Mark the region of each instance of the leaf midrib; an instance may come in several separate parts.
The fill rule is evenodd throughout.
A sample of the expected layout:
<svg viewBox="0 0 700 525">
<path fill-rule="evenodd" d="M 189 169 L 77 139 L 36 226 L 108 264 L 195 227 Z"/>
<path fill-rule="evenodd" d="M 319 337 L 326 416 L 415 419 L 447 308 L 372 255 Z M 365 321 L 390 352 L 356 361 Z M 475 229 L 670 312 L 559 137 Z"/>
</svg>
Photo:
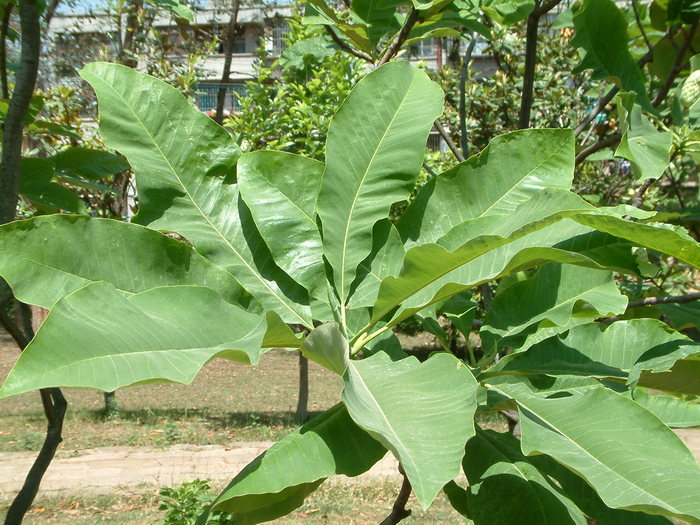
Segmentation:
<svg viewBox="0 0 700 525">
<path fill-rule="evenodd" d="M 102 82 L 120 99 L 121 99 L 145 132 L 175 178 L 193 206 L 210 227 L 224 242 L 247 269 L 280 303 L 296 317 L 297 317 L 302 325 L 306 326 L 306 321 L 278 295 L 274 289 L 251 267 L 217 227 L 216 228 L 209 218 L 198 205 L 176 171 L 139 116 L 125 98 L 107 82 Z"/>
</svg>

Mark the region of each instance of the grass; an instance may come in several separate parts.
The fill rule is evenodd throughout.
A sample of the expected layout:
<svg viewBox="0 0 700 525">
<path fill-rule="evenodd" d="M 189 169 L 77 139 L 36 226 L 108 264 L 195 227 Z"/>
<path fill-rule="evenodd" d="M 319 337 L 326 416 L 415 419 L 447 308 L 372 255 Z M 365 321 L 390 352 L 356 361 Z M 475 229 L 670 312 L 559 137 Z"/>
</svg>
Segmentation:
<svg viewBox="0 0 700 525">
<path fill-rule="evenodd" d="M 133 525 L 153 525 L 163 516 L 163 512 L 157 510 L 159 498 L 157 489 L 145 486 L 136 489 L 130 488 L 115 494 L 80 494 L 56 497 L 39 496 L 23 523 L 27 525 L 92 525 L 96 524 Z M 342 524 L 346 525 L 375 524 L 380 522 L 388 515 L 400 485 L 400 479 L 352 483 L 328 482 L 307 498 L 305 504 L 288 516 L 274 521 L 278 525 Z M 463 524 L 470 523 L 451 508 L 445 497 L 441 494 L 427 511 L 423 511 L 413 496 L 406 507 L 412 510 L 412 515 L 401 523 L 406 525 L 431 524 Z M 6 503 L 0 497 L 0 522 L 4 517 Z"/>
<path fill-rule="evenodd" d="M 208 364 L 190 385 L 166 384 L 141 385 L 121 390 L 116 393 L 119 409 L 118 416 L 105 417 L 102 393 L 95 390 L 68 388 L 63 391 L 69 403 L 64 428 L 64 439 L 61 450 L 77 450 L 108 446 L 166 446 L 178 443 L 202 445 L 225 444 L 235 441 L 267 441 L 281 438 L 297 426 L 295 414 L 298 391 L 298 358 L 296 353 L 274 350 L 262 356 L 260 365 L 254 367 L 222 360 L 215 360 Z M 0 400 L 0 452 L 38 450 L 42 442 L 46 423 L 37 392 L 29 393 Z M 312 362 L 309 368 L 309 410 L 312 416 L 323 411 L 337 403 L 342 386 L 340 378 Z M 4 334 L 0 334 L 0 379 L 6 376 L 18 353 Z"/>
</svg>

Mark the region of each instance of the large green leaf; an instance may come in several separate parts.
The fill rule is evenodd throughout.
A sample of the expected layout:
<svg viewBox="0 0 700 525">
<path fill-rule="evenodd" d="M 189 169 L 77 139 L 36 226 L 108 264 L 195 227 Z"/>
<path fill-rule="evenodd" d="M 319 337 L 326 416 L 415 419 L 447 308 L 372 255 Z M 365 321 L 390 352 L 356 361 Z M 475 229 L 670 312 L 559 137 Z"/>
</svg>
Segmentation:
<svg viewBox="0 0 700 525">
<path fill-rule="evenodd" d="M 380 6 L 381 0 L 353 0 L 351 6 L 351 12 L 355 23 L 360 23 L 366 26 L 370 45 L 374 49 L 388 33 L 390 34 L 399 30 L 401 26 L 395 12 L 395 8 Z"/>
<path fill-rule="evenodd" d="M 543 473 L 554 479 L 565 492 L 570 499 L 588 516 L 593 519 L 597 525 L 672 525 L 672 521 L 662 516 L 645 514 L 641 512 L 636 512 L 619 509 L 612 509 L 605 504 L 589 484 L 573 472 L 549 457 L 542 455 L 527 458 L 534 465 Z"/>
<path fill-rule="evenodd" d="M 422 506 L 426 508 L 446 483 L 458 475 L 465 444 L 474 434 L 473 417 L 476 407 L 477 382 L 464 364 L 449 354 L 436 354 L 422 364 L 412 357 L 394 361 L 383 351 L 361 361 L 351 361 L 344 377 L 345 387 L 341 397 L 354 421 L 392 451 L 403 467 Z"/>
<path fill-rule="evenodd" d="M 669 165 L 674 133 L 670 131 L 659 132 L 656 128 L 642 112 L 641 107 L 634 103 L 636 96 L 630 93 L 618 95 L 617 105 L 620 118 L 620 127 L 623 135 L 615 154 L 630 161 L 632 171 L 639 182 L 651 178 L 660 178 Z"/>
<path fill-rule="evenodd" d="M 372 247 L 372 227 L 378 221 L 387 217 L 392 203 L 405 199 L 413 187 L 421 166 L 425 144 L 432 123 L 442 113 L 442 93 L 437 85 L 429 80 L 428 76 L 405 61 L 388 63 L 371 73 L 358 83 L 332 120 L 329 128 L 326 153 L 326 164 L 317 204 L 317 211 L 322 223 L 324 254 L 330 264 L 337 293 L 342 304 L 346 301 L 359 264 L 370 254 Z"/>
<path fill-rule="evenodd" d="M 641 388 L 634 389 L 634 400 L 649 411 L 653 413 L 667 425 L 672 428 L 677 428 L 700 427 L 700 405 L 696 402 L 666 395 L 654 395 L 645 389 Z"/>
<path fill-rule="evenodd" d="M 327 293 L 321 238 L 316 221 L 315 204 L 324 167 L 322 163 L 309 158 L 278 151 L 257 151 L 242 155 L 238 165 L 238 178 L 241 195 L 248 207 L 261 236 L 265 241 L 275 262 L 290 276 L 312 293 L 318 293 L 322 287 L 323 295 Z"/>
<path fill-rule="evenodd" d="M 485 376 L 508 374 L 520 375 L 525 374 L 570 375 L 627 380 L 629 372 L 639 366 L 640 358 L 648 370 L 660 371 L 666 370 L 680 357 L 677 352 L 685 348 L 695 348 L 689 339 L 670 329 L 660 321 L 649 319 L 637 319 L 626 321 L 619 321 L 607 327 L 600 323 L 591 323 L 572 327 L 567 333 L 547 339 L 532 346 L 527 351 L 506 356 L 495 365 L 485 372 Z M 665 362 L 652 362 L 651 355 L 665 358 Z"/>
<path fill-rule="evenodd" d="M 287 514 L 302 504 L 305 497 L 316 489 L 323 480 L 334 475 L 357 476 L 368 470 L 386 454 L 386 449 L 354 423 L 343 405 L 337 405 L 279 441 L 249 464 L 236 476 L 208 510 L 222 510 L 235 513 L 236 524 L 251 524 L 268 521 Z M 198 522 L 204 524 L 208 513 L 204 513 Z"/>
<path fill-rule="evenodd" d="M 585 262 L 586 257 L 559 250 L 548 250 L 541 247 L 554 244 L 552 235 L 530 237 L 529 235 L 554 224 L 565 218 L 593 208 L 575 195 L 565 190 L 548 189 L 538 193 L 526 203 L 521 204 L 509 217 L 502 214 L 468 220 L 454 227 L 443 239 L 456 246 L 451 249 L 435 244 L 425 244 L 411 248 L 406 254 L 402 271 L 398 277 L 388 276 L 382 282 L 377 300 L 374 305 L 373 321 L 378 321 L 408 299 L 404 306 L 413 308 L 417 311 L 431 303 L 463 290 L 469 286 L 501 276 L 513 267 L 525 265 L 527 260 L 532 261 L 534 266 L 548 260 L 556 260 L 560 256 L 559 262 Z M 498 249 L 512 244 L 515 248 L 508 254 L 499 253 L 496 259 L 490 258 L 481 263 L 480 257 L 497 253 Z M 463 268 L 474 261 L 473 272 Z M 556 241 L 562 242 L 566 237 L 560 238 Z"/>
<path fill-rule="evenodd" d="M 16 296 L 22 301 L 49 309 L 61 298 L 92 282 L 107 281 L 126 296 L 157 287 L 176 285 L 200 285 L 215 289 L 226 301 L 246 304 L 250 299 L 232 276 L 211 263 L 189 246 L 155 231 L 133 224 L 107 219 L 91 219 L 87 216 L 53 215 L 9 223 L 0 227 L 0 274 L 11 286 Z"/>
<path fill-rule="evenodd" d="M 114 64 L 94 63 L 86 66 L 80 73 L 96 90 L 100 109 L 100 130 L 106 144 L 124 154 L 135 171 L 140 207 L 134 221 L 165 231 L 175 231 L 186 237 L 199 252 L 229 272 L 269 310 L 274 310 L 287 322 L 311 325 L 307 293 L 275 265 L 265 244 L 256 229 L 248 209 L 240 199 L 235 179 L 235 166 L 241 152 L 230 134 L 193 106 L 174 88 L 165 83 L 126 67 Z"/>
<path fill-rule="evenodd" d="M 388 219 L 384 219 L 375 224 L 372 236 L 373 244 L 371 254 L 359 265 L 356 279 L 352 286 L 350 299 L 348 304 L 348 308 L 369 307 L 376 301 L 381 281 L 390 274 L 395 276 L 400 273 L 405 253 L 402 241 L 394 224 Z"/>
<path fill-rule="evenodd" d="M 612 214 L 581 214 L 573 218 L 575 221 L 603 232 L 631 241 L 637 245 L 652 249 L 680 259 L 695 267 L 700 269 L 700 244 L 688 234 L 686 230 L 680 227 L 662 223 L 647 223 L 633 222 Z"/>
<path fill-rule="evenodd" d="M 305 339 L 300 348 L 303 355 L 309 359 L 318 363 L 337 374 L 342 376 L 349 365 L 350 351 L 347 339 L 341 333 L 337 323 L 327 323 L 318 327 Z"/>
<path fill-rule="evenodd" d="M 521 204 L 545 188 L 569 189 L 572 181 L 574 168 L 574 138 L 572 130 L 542 130 L 517 131 L 494 138 L 483 151 L 426 183 L 398 222 L 397 226 L 407 248 L 414 244 L 436 242 L 455 226 L 468 220 L 491 215 L 510 214 Z"/>
<path fill-rule="evenodd" d="M 129 165 L 122 157 L 106 151 L 79 147 L 72 147 L 58 153 L 51 158 L 54 162 L 56 171 L 63 174 L 70 174 L 90 180 L 97 181 L 103 178 L 129 169 Z"/>
<path fill-rule="evenodd" d="M 36 158 L 22 158 L 20 168 L 19 194 L 36 204 L 49 207 L 76 213 L 85 213 L 87 207 L 76 194 L 66 187 L 52 180 L 54 175 L 54 163 L 52 159 Z"/>
<path fill-rule="evenodd" d="M 576 12 L 573 19 L 575 28 L 572 44 L 581 50 L 582 61 L 572 72 L 577 73 L 590 69 L 594 80 L 610 79 L 624 91 L 634 91 L 642 108 L 648 111 L 653 111 L 647 92 L 645 83 L 640 69 L 629 50 L 628 22 L 622 12 L 612 0 L 587 0 L 581 9 Z"/>
<path fill-rule="evenodd" d="M 587 521 L 583 514 L 553 482 L 535 468 L 521 452 L 519 440 L 510 434 L 500 434 L 493 431 L 477 430 L 477 434 L 467 444 L 463 466 L 469 485 L 466 501 L 469 509 L 469 518 L 477 525 L 511 525 L 516 523 L 520 525 L 586 525 Z"/>
<path fill-rule="evenodd" d="M 535 331 L 539 322 L 547 320 L 559 326 L 567 325 L 573 316 L 589 318 L 604 317 L 624 313 L 628 302 L 626 296 L 620 293 L 613 279 L 613 273 L 568 265 L 546 264 L 532 278 L 513 284 L 495 297 L 484 320 L 484 325 L 480 332 L 485 346 L 489 348 L 496 344 L 518 347 L 525 339 L 528 333 Z"/>
<path fill-rule="evenodd" d="M 257 363 L 266 326 L 265 320 L 225 301 L 212 289 L 196 286 L 171 286 L 152 289 L 127 297 L 106 282 L 88 285 L 58 301 L 31 342 L 23 352 L 0 391 L 0 398 L 35 389 L 58 386 L 92 387 L 108 391 L 136 384 L 158 381 L 190 383 L 202 366 L 216 356 L 251 364 Z"/>
<path fill-rule="evenodd" d="M 515 399 L 518 403 L 522 433 L 522 448 L 525 455 L 547 454 L 583 477 L 596 491 L 607 506 L 675 517 L 700 524 L 700 469 L 693 456 L 678 436 L 655 416 L 630 399 L 602 387 L 580 392 L 561 393 L 557 396 L 548 398 L 534 393 L 524 386 L 515 384 L 492 387 Z"/>
<path fill-rule="evenodd" d="M 477 14 L 480 10 L 501 25 L 508 26 L 518 22 L 526 18 L 535 7 L 535 0 L 455 0 L 454 5 L 461 10 L 465 10 Z"/>
</svg>

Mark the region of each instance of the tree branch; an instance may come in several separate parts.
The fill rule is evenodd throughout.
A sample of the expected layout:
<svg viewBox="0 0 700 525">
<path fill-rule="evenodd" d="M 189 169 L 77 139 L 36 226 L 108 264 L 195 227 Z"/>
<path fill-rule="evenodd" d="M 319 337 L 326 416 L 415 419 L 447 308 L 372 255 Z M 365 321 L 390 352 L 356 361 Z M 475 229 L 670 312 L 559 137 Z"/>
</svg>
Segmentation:
<svg viewBox="0 0 700 525">
<path fill-rule="evenodd" d="M 476 41 L 476 34 L 472 30 L 470 41 L 464 55 L 461 68 L 459 90 L 460 99 L 459 106 L 460 134 L 460 138 L 462 154 L 464 158 L 468 157 L 468 139 L 466 121 L 466 85 L 468 77 L 468 71 Z"/>
<path fill-rule="evenodd" d="M 619 142 L 622 136 L 620 132 L 617 132 L 585 148 L 576 155 L 575 164 L 577 165 L 585 160 L 589 156 L 594 153 Z"/>
<path fill-rule="evenodd" d="M 537 7 L 527 18 L 525 61 L 523 79 L 523 88 L 522 92 L 519 116 L 518 129 L 525 129 L 529 127 L 530 123 L 531 110 L 534 98 L 534 84 L 537 60 L 537 50 L 538 32 L 540 16 Z"/>
<path fill-rule="evenodd" d="M 337 45 L 342 49 L 352 55 L 368 62 L 374 64 L 374 59 L 368 54 L 362 51 L 357 50 L 348 44 L 339 37 L 331 27 L 326 25 L 324 27 L 326 31 L 329 35 L 333 41 Z"/>
<path fill-rule="evenodd" d="M 649 40 L 644 28 L 641 22 L 639 11 L 637 3 L 637 0 L 632 0 L 632 6 L 637 24 L 637 25 L 646 44 L 649 51 L 653 53 L 653 47 Z"/>
<path fill-rule="evenodd" d="M 615 85 L 604 97 L 599 97 L 598 101 L 593 111 L 588 114 L 575 129 L 575 135 L 577 136 L 581 134 L 586 128 L 612 100 L 616 94 L 621 90 Z"/>
<path fill-rule="evenodd" d="M 459 162 L 464 162 L 465 158 L 461 151 L 457 147 L 439 120 L 440 119 L 435 119 L 434 125 L 438 132 L 441 136 L 447 145 L 451 152 L 452 152 Z"/>
<path fill-rule="evenodd" d="M 227 89 L 226 86 L 229 83 L 234 43 L 240 4 L 239 0 L 233 0 L 232 11 L 230 17 L 228 26 L 224 52 L 224 62 L 221 80 L 221 85 L 217 93 L 217 100 L 215 116 L 215 120 L 220 126 L 223 121 L 223 114 Z"/>
<path fill-rule="evenodd" d="M 679 296 L 649 297 L 635 301 L 630 301 L 628 304 L 627 309 L 662 304 L 684 304 L 700 300 L 700 293 L 692 293 L 685 295 Z"/>
<path fill-rule="evenodd" d="M 677 51 L 676 57 L 673 65 L 666 80 L 661 88 L 657 93 L 652 102 L 652 106 L 656 107 L 661 104 L 668 94 L 673 85 L 675 79 L 682 69 L 685 53 L 690 49 L 691 41 L 698 27 L 698 22 L 696 21 L 691 26 L 683 44 Z"/>
<path fill-rule="evenodd" d="M 5 99 L 9 99 L 9 94 L 7 76 L 7 34 L 10 20 L 14 4 L 8 3 L 5 8 L 0 28 L 0 79 L 2 98 Z"/>
<path fill-rule="evenodd" d="M 417 22 L 419 18 L 419 11 L 412 7 L 400 31 L 390 45 L 386 47 L 384 52 L 377 65 L 378 68 L 383 65 L 395 57 L 408 37 L 413 27 Z"/>
<path fill-rule="evenodd" d="M 643 201 L 643 197 L 646 192 L 651 185 L 657 179 L 647 179 L 638 189 L 633 199 L 632 206 L 636 208 L 641 208 Z"/>
<path fill-rule="evenodd" d="M 403 483 L 395 501 L 391 513 L 379 525 L 393 525 L 397 524 L 404 519 L 410 516 L 412 511 L 410 509 L 406 509 L 406 505 L 410 496 L 412 488 L 410 482 L 407 477 L 402 465 L 399 465 L 399 470 L 403 477 Z"/>
</svg>

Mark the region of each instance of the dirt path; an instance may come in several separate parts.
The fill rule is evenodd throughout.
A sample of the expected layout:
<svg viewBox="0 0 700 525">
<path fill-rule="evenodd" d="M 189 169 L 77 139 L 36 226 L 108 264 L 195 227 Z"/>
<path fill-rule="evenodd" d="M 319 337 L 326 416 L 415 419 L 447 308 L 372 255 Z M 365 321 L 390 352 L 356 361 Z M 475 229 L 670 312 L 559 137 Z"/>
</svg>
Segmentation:
<svg viewBox="0 0 700 525">
<path fill-rule="evenodd" d="M 72 453 L 63 452 L 53 461 L 43 480 L 41 489 L 43 493 L 109 492 L 118 487 L 130 487 L 145 484 L 173 486 L 187 480 L 208 478 L 217 481 L 228 481 L 248 463 L 274 443 L 272 442 L 235 443 L 231 447 L 212 446 L 175 445 L 167 448 L 141 447 L 107 447 Z M 0 495 L 18 492 L 35 456 L 33 452 L 0 453 Z M 398 476 L 397 461 L 389 454 L 363 476 L 378 478 Z"/>
<path fill-rule="evenodd" d="M 179 445 L 166 448 L 142 447 L 109 447 L 70 453 L 64 451 L 52 463 L 42 483 L 42 493 L 110 492 L 119 487 L 132 487 L 144 484 L 173 486 L 187 480 L 208 478 L 217 481 L 228 481 L 250 461 L 270 446 L 271 442 L 234 443 L 231 447 Z M 0 453 L 0 494 L 10 494 L 18 491 L 36 453 L 28 452 Z M 361 478 L 384 478 L 398 475 L 396 460 L 389 454 Z M 700 462 L 700 430 L 681 430 L 677 432 Z M 339 480 L 349 480 L 340 476 Z"/>
</svg>

